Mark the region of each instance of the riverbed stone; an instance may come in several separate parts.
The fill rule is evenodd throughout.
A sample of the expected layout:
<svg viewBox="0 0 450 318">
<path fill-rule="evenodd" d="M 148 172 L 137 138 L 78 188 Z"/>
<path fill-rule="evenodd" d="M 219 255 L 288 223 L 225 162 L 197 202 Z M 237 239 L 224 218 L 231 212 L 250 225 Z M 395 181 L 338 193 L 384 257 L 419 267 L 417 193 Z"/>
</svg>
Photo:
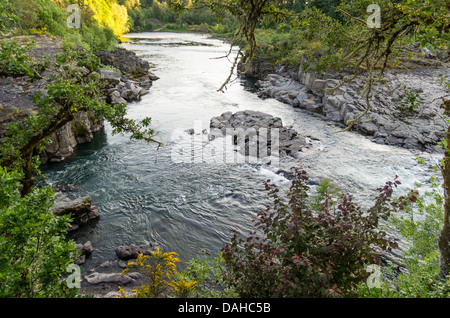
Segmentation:
<svg viewBox="0 0 450 318">
<path fill-rule="evenodd" d="M 304 137 L 294 130 L 292 126 L 283 126 L 282 119 L 263 112 L 251 110 L 245 110 L 234 113 L 226 112 L 216 117 L 211 118 L 210 123 L 211 132 L 209 136 L 209 140 L 214 140 L 217 136 L 218 130 L 220 135 L 232 134 L 232 144 L 239 147 L 238 151 L 243 155 L 250 155 L 260 157 L 267 155 L 272 155 L 272 139 L 271 134 L 277 129 L 279 140 L 277 141 L 279 149 L 279 156 L 290 156 L 298 159 L 300 151 L 309 146 Z M 267 147 L 267 151 L 261 147 Z M 256 153 L 249 153 L 254 150 Z"/>
<path fill-rule="evenodd" d="M 144 244 L 140 245 L 134 244 L 130 244 L 132 245 L 123 245 L 116 248 L 115 252 L 117 256 L 120 260 L 126 260 L 135 259 L 137 258 L 139 254 L 150 255 L 150 252 L 154 250 L 154 246 L 151 244 Z"/>
<path fill-rule="evenodd" d="M 95 53 L 100 60 L 102 64 L 111 66 L 119 69 L 122 73 L 130 75 L 132 77 L 138 77 L 144 75 L 148 75 L 150 67 L 149 62 L 138 57 L 136 53 L 122 48 L 117 48 L 111 51 L 103 50 Z"/>
<path fill-rule="evenodd" d="M 134 279 L 129 275 L 123 275 L 120 273 L 101 273 L 95 272 L 93 273 L 88 275 L 84 277 L 88 283 L 96 285 L 102 283 L 110 283 L 123 284 L 125 285 L 130 283 L 134 281 Z"/>
<path fill-rule="evenodd" d="M 98 219 L 99 219 L 100 215 L 97 207 L 92 204 L 92 198 L 89 196 L 84 196 L 73 199 L 61 193 L 56 193 L 55 198 L 55 202 L 52 208 L 53 212 L 56 216 L 70 215 L 72 219 L 71 227 L 68 231 L 73 231 L 78 229 Z"/>
</svg>

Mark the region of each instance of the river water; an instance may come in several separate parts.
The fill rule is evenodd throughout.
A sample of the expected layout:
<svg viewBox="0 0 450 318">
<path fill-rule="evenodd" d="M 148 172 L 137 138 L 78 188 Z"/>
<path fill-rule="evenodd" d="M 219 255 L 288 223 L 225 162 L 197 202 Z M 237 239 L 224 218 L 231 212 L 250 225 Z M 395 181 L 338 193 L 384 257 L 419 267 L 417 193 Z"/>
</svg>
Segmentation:
<svg viewBox="0 0 450 318">
<path fill-rule="evenodd" d="M 302 164 L 313 180 L 332 178 L 345 190 L 353 194 L 357 202 L 365 207 L 376 194 L 374 190 L 398 174 L 404 188 L 413 187 L 415 182 L 426 183 L 429 179 L 431 165 L 436 164 L 439 156 L 422 155 L 428 163 L 418 166 L 414 158 L 420 153 L 369 142 L 365 137 L 351 132 L 336 133 L 341 127 L 325 121 L 318 115 L 300 110 L 272 99 L 263 100 L 258 98 L 252 89 L 252 80 L 243 78 L 236 79 L 224 93 L 216 91 L 228 76 L 233 62 L 224 57 L 231 48 L 227 43 L 198 34 L 142 33 L 126 35 L 129 41 L 121 45 L 152 63 L 152 71 L 161 78 L 153 83 L 150 93 L 139 102 L 128 104 L 129 118 L 152 117 L 152 126 L 158 134 L 156 138 L 166 146 L 157 150 L 155 145 L 130 140 L 128 136 L 112 135 L 112 129 L 107 123 L 102 131 L 97 133 L 92 143 L 78 146 L 75 155 L 64 163 L 47 165 L 44 170 L 50 185 L 74 184 L 84 193 L 91 196 L 101 215 L 99 221 L 93 226 L 78 232 L 74 238 L 80 242 L 91 241 L 95 250 L 84 266 L 84 270 L 115 258 L 115 248 L 120 245 L 147 243 L 157 244 L 162 250 L 178 252 L 182 261 L 202 257 L 202 249 L 215 256 L 230 239 L 233 228 L 246 234 L 250 227 L 252 218 L 269 203 L 261 180 L 270 179 L 282 187 L 289 187 L 289 180 L 275 173 L 278 169 L 287 170 L 292 166 Z M 172 149 L 178 144 L 173 132 L 186 130 L 200 124 L 207 130 L 211 118 L 227 111 L 235 112 L 248 109 L 262 111 L 281 118 L 284 125 L 292 125 L 300 134 L 318 140 L 298 159 L 282 159 L 278 167 L 250 164 L 233 164 L 221 162 L 186 163 L 174 161 Z"/>
</svg>

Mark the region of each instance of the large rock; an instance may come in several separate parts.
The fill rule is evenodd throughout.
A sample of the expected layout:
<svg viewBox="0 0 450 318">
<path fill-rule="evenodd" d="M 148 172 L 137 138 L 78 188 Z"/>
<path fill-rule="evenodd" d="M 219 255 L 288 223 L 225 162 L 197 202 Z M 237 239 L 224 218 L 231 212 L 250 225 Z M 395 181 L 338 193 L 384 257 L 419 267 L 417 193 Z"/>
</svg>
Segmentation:
<svg viewBox="0 0 450 318">
<path fill-rule="evenodd" d="M 209 138 L 211 140 L 220 135 L 232 134 L 232 144 L 241 146 L 238 150 L 241 154 L 246 156 L 250 155 L 262 158 L 266 156 L 271 156 L 275 146 L 272 142 L 276 142 L 279 153 L 274 155 L 281 156 L 289 156 L 298 158 L 301 151 L 309 146 L 304 137 L 300 135 L 290 126 L 283 126 L 282 120 L 269 114 L 258 111 L 247 110 L 234 113 L 230 112 L 226 112 L 217 117 L 213 117 L 210 121 L 210 126 L 211 132 Z M 275 130 L 278 135 L 278 139 L 276 140 Z M 266 146 L 268 149 L 261 149 Z"/>
<path fill-rule="evenodd" d="M 75 264 L 80 265 L 84 264 L 86 259 L 86 257 L 88 257 L 92 254 L 93 250 L 92 242 L 88 241 L 83 244 L 80 243 L 76 244 L 76 249 L 80 254 L 80 255 L 74 262 Z"/>
<path fill-rule="evenodd" d="M 68 230 L 72 231 L 76 230 L 88 224 L 93 221 L 97 220 L 100 216 L 99 212 L 96 206 L 92 205 L 92 200 L 90 196 L 86 196 L 72 199 L 65 195 L 61 193 L 57 193 L 55 198 L 55 202 L 53 206 L 53 211 L 56 216 L 70 215 L 72 219 L 72 227 Z"/>
<path fill-rule="evenodd" d="M 103 119 L 92 116 L 85 113 L 77 112 L 74 117 L 74 120 L 66 124 L 56 132 L 51 135 L 52 142 L 41 153 L 41 163 L 54 162 L 59 162 L 63 161 L 68 157 L 72 155 L 75 147 L 79 144 L 87 143 L 92 141 L 94 137 L 94 133 L 100 131 L 103 126 Z"/>
<path fill-rule="evenodd" d="M 140 100 L 142 96 L 148 94 L 154 80 L 159 78 L 148 71 L 150 67 L 148 62 L 140 58 L 133 52 L 120 48 L 112 51 L 102 51 L 97 54 L 104 65 L 113 66 L 119 71 L 102 68 L 99 72 L 105 83 L 102 97 L 99 101 L 105 101 L 112 104 L 125 103 Z M 33 96 L 37 93 L 46 94 L 46 87 L 51 80 L 54 70 L 50 65 L 41 74 L 43 78 L 32 82 L 28 76 L 10 77 L 0 77 L 0 142 L 5 136 L 8 126 L 11 122 L 25 120 L 29 115 L 38 110 L 33 101 Z M 100 130 L 103 126 L 103 119 L 94 117 L 90 114 L 77 112 L 74 116 L 74 120 L 66 124 L 51 136 L 52 142 L 45 150 L 40 153 L 42 163 L 63 161 L 73 154 L 75 147 L 79 144 L 92 141 L 94 133 Z M 61 41 L 56 38 L 41 36 L 37 37 L 18 37 L 19 42 L 29 39 L 36 42 L 36 47 L 29 54 L 38 61 L 42 61 L 47 58 L 51 61 L 55 61 L 55 56 L 62 51 Z M 118 91 L 118 97 L 110 96 L 113 91 Z"/>
<path fill-rule="evenodd" d="M 124 260 L 136 259 L 137 258 L 139 254 L 147 255 L 151 255 L 149 253 L 155 249 L 153 245 L 149 244 L 138 245 L 136 244 L 132 244 L 130 245 L 125 245 L 117 247 L 115 251 L 119 259 Z"/>
<path fill-rule="evenodd" d="M 404 148 L 428 151 L 439 151 L 436 146 L 442 139 L 447 126 L 446 119 L 440 106 L 443 97 L 450 93 L 438 83 L 438 78 L 450 78 L 449 57 L 435 55 L 427 49 L 421 49 L 419 44 L 412 44 L 412 46 L 395 48 L 404 53 L 398 59 L 399 69 L 388 69 L 386 73 L 386 82 L 374 86 L 371 103 L 372 109 L 370 116 L 366 116 L 352 128 L 377 143 L 399 146 Z M 327 72 L 319 74 L 312 72 L 304 67 L 308 61 L 301 61 L 298 67 L 270 66 L 261 58 L 255 57 L 253 61 L 247 64 L 248 68 L 244 69 L 244 63 L 240 67 L 244 75 L 253 76 L 259 79 L 256 85 L 259 97 L 264 98 L 274 98 L 284 103 L 323 115 L 324 119 L 347 125 L 349 120 L 357 118 L 366 108 L 366 102 L 360 95 L 364 87 L 364 79 L 361 77 L 334 90 L 329 90 L 335 87 L 346 74 L 334 74 Z M 420 95 L 421 103 L 416 109 L 410 111 L 402 106 L 404 102 L 412 94 Z"/>
<path fill-rule="evenodd" d="M 94 272 L 84 277 L 89 284 L 93 284 L 95 285 L 107 283 L 113 283 L 119 285 L 125 285 L 129 284 L 133 282 L 138 278 L 140 277 L 140 273 L 131 273 L 124 275 L 120 273 L 102 273 Z"/>
<path fill-rule="evenodd" d="M 118 69 L 123 73 L 129 76 L 136 77 L 140 77 L 149 74 L 150 67 L 149 62 L 138 57 L 134 52 L 121 48 L 117 48 L 111 51 L 104 50 L 95 53 L 100 60 L 102 64 L 112 66 Z"/>
</svg>

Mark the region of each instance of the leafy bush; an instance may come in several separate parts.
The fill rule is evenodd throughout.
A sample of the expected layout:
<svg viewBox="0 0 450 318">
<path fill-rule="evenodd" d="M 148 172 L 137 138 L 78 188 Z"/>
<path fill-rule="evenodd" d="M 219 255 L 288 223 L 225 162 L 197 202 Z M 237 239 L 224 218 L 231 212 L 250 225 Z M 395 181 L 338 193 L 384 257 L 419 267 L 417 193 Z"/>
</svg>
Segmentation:
<svg viewBox="0 0 450 318">
<path fill-rule="evenodd" d="M 223 273 L 224 261 L 222 253 L 218 253 L 220 254 L 212 260 L 204 259 L 200 260 L 196 259 L 191 259 L 188 264 L 187 268 L 182 273 L 184 277 L 197 282 L 196 288 L 193 294 L 193 297 L 204 298 L 230 298 L 237 297 L 237 295 L 232 287 L 228 286 L 223 279 Z"/>
<path fill-rule="evenodd" d="M 138 289 L 133 289 L 131 297 L 136 298 L 149 298 L 172 297 L 178 297 L 182 298 L 187 297 L 192 294 L 195 289 L 197 282 L 192 280 L 186 280 L 182 275 L 177 273 L 176 265 L 179 261 L 175 252 L 163 253 L 158 249 L 154 252 L 150 252 L 151 259 L 148 255 L 140 254 L 136 260 L 128 263 L 128 268 L 123 271 L 122 276 L 128 273 L 130 269 L 136 270 L 144 276 L 149 283 L 143 285 Z M 121 298 L 128 298 L 127 294 L 123 288 L 119 287 L 120 295 Z"/>
<path fill-rule="evenodd" d="M 438 190 L 438 185 L 434 185 L 432 189 L 417 196 L 417 201 L 413 204 L 408 204 L 401 214 L 391 216 L 390 222 L 396 231 L 403 236 L 408 245 L 407 249 L 403 254 L 404 269 L 399 273 L 391 270 L 390 275 L 384 274 L 379 288 L 368 289 L 366 286 L 359 286 L 359 295 L 362 297 L 386 297 L 425 298 L 448 297 L 450 294 L 450 279 L 442 280 L 437 280 L 439 269 L 439 259 L 440 255 L 438 243 L 440 232 L 443 226 L 444 214 L 444 198 Z"/>
<path fill-rule="evenodd" d="M 55 217 L 51 209 L 54 201 L 53 191 L 50 187 L 36 188 L 28 196 L 20 197 L 20 180 L 23 176 L 16 171 L 8 172 L 0 166 L 0 297 L 67 297 L 75 295 L 77 289 L 69 289 L 63 279 L 66 274 L 67 267 L 72 263 L 76 254 L 75 243 L 65 240 L 70 223 L 69 216 Z"/>
<path fill-rule="evenodd" d="M 278 188 L 267 180 L 265 186 L 274 205 L 259 213 L 255 219 L 256 230 L 245 238 L 239 237 L 235 231 L 231 244 L 225 246 L 223 251 L 226 267 L 224 274 L 225 280 L 234 287 L 241 297 L 328 297 L 353 295 L 356 285 L 368 277 L 365 265 L 378 263 L 377 250 L 389 250 L 398 246 L 395 240 L 390 238 L 385 231 L 378 229 L 380 219 L 387 220 L 391 212 L 402 208 L 408 200 L 416 200 L 415 191 L 397 201 L 392 200 L 393 191 L 400 181 L 387 182 L 384 187 L 378 189 L 379 194 L 373 207 L 364 212 L 353 201 L 350 195 L 342 193 L 336 198 L 327 195 L 319 210 L 313 210 L 308 192 L 308 178 L 305 171 L 295 167 L 295 177 L 287 194 L 287 203 L 280 197 Z"/>
<path fill-rule="evenodd" d="M 0 42 L 0 75 L 11 75 L 15 76 L 24 75 L 33 76 L 34 74 L 31 66 L 30 59 L 26 52 L 30 50 L 34 45 L 33 43 L 26 43 L 22 46 L 18 45 L 17 41 L 13 41 L 9 42 Z"/>
</svg>

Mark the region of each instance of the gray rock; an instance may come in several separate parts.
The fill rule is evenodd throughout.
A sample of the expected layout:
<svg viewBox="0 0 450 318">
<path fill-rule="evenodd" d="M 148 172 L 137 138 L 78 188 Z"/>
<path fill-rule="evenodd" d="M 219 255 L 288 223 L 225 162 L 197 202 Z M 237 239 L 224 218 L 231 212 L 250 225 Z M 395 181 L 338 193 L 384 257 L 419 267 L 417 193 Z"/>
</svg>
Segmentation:
<svg viewBox="0 0 450 318">
<path fill-rule="evenodd" d="M 61 193 L 57 193 L 55 197 L 55 202 L 52 209 L 56 216 L 70 215 L 72 219 L 72 226 L 69 231 L 75 230 L 88 224 L 93 221 L 97 220 L 100 216 L 99 212 L 96 206 L 92 205 L 92 200 L 90 196 L 80 197 L 75 199 L 71 199 Z"/>
<path fill-rule="evenodd" d="M 109 70 L 104 69 L 100 69 L 100 74 L 103 78 L 105 80 L 113 84 L 117 84 L 119 83 L 121 79 L 121 75 L 119 73 Z"/>
<path fill-rule="evenodd" d="M 128 275 L 121 275 L 121 273 L 101 273 L 95 272 L 93 273 L 88 275 L 83 278 L 90 284 L 92 284 L 96 285 L 102 283 L 112 283 L 123 284 L 125 285 L 131 283 L 135 281 L 135 279 L 134 279 Z"/>
<path fill-rule="evenodd" d="M 130 77 L 137 77 L 141 76 L 146 75 L 148 76 L 150 67 L 149 62 L 142 59 L 137 56 L 136 53 L 122 48 L 117 48 L 111 51 L 104 50 L 95 53 L 99 58 L 102 64 L 112 66 L 118 69 L 123 73 Z"/>
<path fill-rule="evenodd" d="M 118 104 L 125 104 L 127 103 L 127 99 L 126 101 L 123 97 L 119 97 L 111 101 L 111 104 L 115 105 Z"/>
<path fill-rule="evenodd" d="M 277 129 L 279 137 L 278 146 L 279 144 L 280 155 L 289 155 L 296 158 L 302 149 L 308 147 L 304 137 L 299 135 L 291 126 L 284 128 L 281 118 L 262 112 L 250 110 L 245 110 L 234 113 L 226 112 L 219 116 L 211 118 L 210 123 L 211 132 L 208 138 L 210 141 L 221 135 L 231 134 L 233 145 L 239 146 L 239 152 L 243 155 L 257 156 L 261 158 L 265 155 L 271 155 L 271 146 L 273 129 Z M 259 147 L 268 147 L 268 149 L 263 149 Z M 261 134 L 267 131 L 267 135 Z"/>
<path fill-rule="evenodd" d="M 450 93 L 437 84 L 434 73 L 436 68 L 411 70 L 404 73 L 387 71 L 386 76 L 386 84 L 373 86 L 370 117 L 366 115 L 359 122 L 354 125 L 353 130 L 368 136 L 375 142 L 398 146 L 410 149 L 416 149 L 434 152 L 439 151 L 436 146 L 441 139 L 446 126 L 443 110 L 439 107 L 445 95 Z M 266 78 L 257 82 L 258 96 L 262 98 L 274 98 L 284 103 L 323 115 L 324 119 L 344 124 L 360 115 L 366 109 L 366 101 L 360 94 L 364 87 L 364 80 L 359 78 L 332 91 L 339 83 L 339 76 L 331 74 L 316 74 L 305 72 L 301 67 L 295 77 L 284 69 L 282 73 L 274 74 L 268 74 Z M 400 89 L 405 86 L 412 92 L 420 94 L 422 103 L 413 111 L 401 110 L 401 103 L 407 95 Z M 440 68 L 440 77 L 450 77 L 450 69 Z M 223 124 L 213 123 L 216 128 Z"/>
<path fill-rule="evenodd" d="M 119 259 L 124 260 L 136 259 L 137 258 L 139 254 L 150 255 L 150 251 L 154 249 L 152 245 L 148 244 L 140 245 L 133 244 L 131 245 L 125 245 L 117 247 L 115 251 Z"/>
</svg>

